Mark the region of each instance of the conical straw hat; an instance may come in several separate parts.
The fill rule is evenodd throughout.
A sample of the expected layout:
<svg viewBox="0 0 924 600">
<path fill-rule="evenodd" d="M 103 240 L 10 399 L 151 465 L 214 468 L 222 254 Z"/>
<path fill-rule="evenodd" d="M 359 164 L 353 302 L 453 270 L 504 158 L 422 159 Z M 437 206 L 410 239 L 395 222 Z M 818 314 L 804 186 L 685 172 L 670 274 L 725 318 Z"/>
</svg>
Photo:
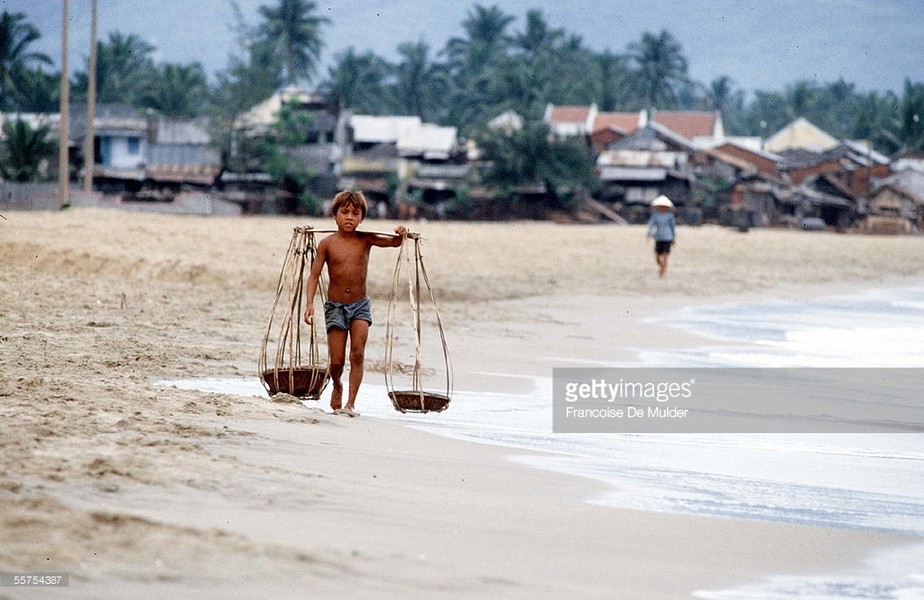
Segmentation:
<svg viewBox="0 0 924 600">
<path fill-rule="evenodd" d="M 673 202 L 665 195 L 661 195 L 651 202 L 651 207 L 664 207 L 673 208 L 674 206 Z"/>
</svg>

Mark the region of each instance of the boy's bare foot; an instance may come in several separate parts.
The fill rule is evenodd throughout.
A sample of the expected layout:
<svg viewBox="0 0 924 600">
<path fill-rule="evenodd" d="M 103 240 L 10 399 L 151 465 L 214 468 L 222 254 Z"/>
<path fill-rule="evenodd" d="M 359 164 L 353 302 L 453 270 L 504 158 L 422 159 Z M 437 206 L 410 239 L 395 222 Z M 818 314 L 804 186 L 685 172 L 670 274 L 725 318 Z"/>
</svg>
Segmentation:
<svg viewBox="0 0 924 600">
<path fill-rule="evenodd" d="M 336 411 L 341 409 L 342 403 L 342 386 L 338 386 L 335 384 L 332 389 L 331 400 L 331 406 L 332 410 Z"/>
<path fill-rule="evenodd" d="M 356 412 L 353 408 L 342 408 L 341 409 L 333 410 L 334 414 L 342 415 L 350 417 L 356 417 L 360 416 L 360 413 Z"/>
</svg>

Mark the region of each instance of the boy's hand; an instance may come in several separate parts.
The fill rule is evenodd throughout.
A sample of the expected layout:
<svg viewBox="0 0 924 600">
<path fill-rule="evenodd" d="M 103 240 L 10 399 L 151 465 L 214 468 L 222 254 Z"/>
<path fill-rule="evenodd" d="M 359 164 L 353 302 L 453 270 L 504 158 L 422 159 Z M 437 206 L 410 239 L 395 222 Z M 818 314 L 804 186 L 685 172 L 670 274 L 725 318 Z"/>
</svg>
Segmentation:
<svg viewBox="0 0 924 600">
<path fill-rule="evenodd" d="M 313 305 L 309 305 L 306 309 L 304 315 L 304 320 L 307 324 L 311 324 L 313 319 L 314 307 Z"/>
<path fill-rule="evenodd" d="M 405 236 L 407 232 L 407 228 L 402 225 L 398 225 L 394 230 L 397 235 L 401 236 Z"/>
</svg>

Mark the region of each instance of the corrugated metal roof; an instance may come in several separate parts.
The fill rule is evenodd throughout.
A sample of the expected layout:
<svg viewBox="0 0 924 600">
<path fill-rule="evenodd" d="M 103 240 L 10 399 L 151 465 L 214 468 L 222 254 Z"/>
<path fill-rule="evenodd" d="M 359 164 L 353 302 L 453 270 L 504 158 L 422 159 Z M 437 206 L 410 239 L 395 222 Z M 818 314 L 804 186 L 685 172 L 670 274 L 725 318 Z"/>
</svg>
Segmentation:
<svg viewBox="0 0 924 600">
<path fill-rule="evenodd" d="M 600 168 L 599 174 L 601 181 L 664 181 L 667 177 L 668 169 L 663 167 L 657 168 L 634 167 L 618 166 L 608 166 Z"/>
<path fill-rule="evenodd" d="M 235 120 L 235 128 L 253 128 L 268 127 L 277 121 L 280 109 L 284 103 L 295 103 L 306 108 L 323 108 L 323 98 L 315 92 L 291 86 L 279 91 L 251 108 Z"/>
<path fill-rule="evenodd" d="M 192 121 L 158 120 L 156 130 L 156 142 L 164 144 L 197 144 L 206 145 L 211 143 L 211 138 L 205 128 L 196 122 Z"/>
<path fill-rule="evenodd" d="M 148 146 L 148 152 L 147 163 L 149 167 L 159 165 L 197 165 L 220 166 L 220 155 L 216 149 L 201 145 L 155 143 Z"/>
<path fill-rule="evenodd" d="M 396 143 L 406 132 L 421 126 L 422 122 L 420 118 L 415 116 L 385 116 L 353 115 L 350 119 L 350 125 L 353 130 L 353 142 L 358 143 Z"/>
<path fill-rule="evenodd" d="M 449 157 L 457 141 L 457 129 L 453 127 L 443 127 L 426 123 L 414 128 L 410 128 L 402 132 L 397 142 L 398 153 L 403 156 L 422 156 L 428 159 L 445 159 Z"/>
<path fill-rule="evenodd" d="M 687 163 L 687 154 L 682 152 L 641 150 L 606 150 L 599 155 L 596 163 L 598 167 L 612 166 L 655 167 L 677 168 Z"/>
</svg>

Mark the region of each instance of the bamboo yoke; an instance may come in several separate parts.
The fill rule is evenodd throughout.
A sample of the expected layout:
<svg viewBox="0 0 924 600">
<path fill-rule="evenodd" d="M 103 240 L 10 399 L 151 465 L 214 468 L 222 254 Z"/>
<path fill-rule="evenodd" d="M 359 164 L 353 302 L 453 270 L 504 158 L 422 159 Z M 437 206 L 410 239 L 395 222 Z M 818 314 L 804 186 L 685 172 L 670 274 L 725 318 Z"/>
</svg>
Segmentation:
<svg viewBox="0 0 924 600">
<path fill-rule="evenodd" d="M 392 290 L 387 312 L 385 378 L 388 395 L 395 409 L 401 412 L 440 412 L 448 406 L 452 390 L 452 369 L 442 321 L 421 251 L 420 234 L 408 232 L 405 237 L 414 241 L 414 252 L 406 251 L 404 242 L 400 247 L 392 282 Z M 310 226 L 295 227 L 278 280 L 274 301 L 262 343 L 258 365 L 262 383 L 270 396 L 285 393 L 301 398 L 318 400 L 329 381 L 327 357 L 320 354 L 319 332 L 313 320 L 309 325 L 307 353 L 302 350 L 302 315 L 306 305 L 305 290 L 306 278 L 317 255 L 317 234 L 334 233 L 337 229 L 317 229 Z M 428 303 L 435 317 L 441 344 L 445 369 L 445 395 L 423 389 L 423 353 L 421 315 L 423 285 L 427 290 Z M 410 389 L 395 390 L 395 371 L 399 366 L 395 358 L 395 345 L 400 336 L 396 316 L 402 273 L 406 275 L 411 321 L 409 325 L 413 332 L 414 346 L 414 362 Z M 327 298 L 326 274 L 322 271 L 319 289 L 322 304 Z M 392 236 L 396 234 L 370 231 L 371 234 Z"/>
</svg>

